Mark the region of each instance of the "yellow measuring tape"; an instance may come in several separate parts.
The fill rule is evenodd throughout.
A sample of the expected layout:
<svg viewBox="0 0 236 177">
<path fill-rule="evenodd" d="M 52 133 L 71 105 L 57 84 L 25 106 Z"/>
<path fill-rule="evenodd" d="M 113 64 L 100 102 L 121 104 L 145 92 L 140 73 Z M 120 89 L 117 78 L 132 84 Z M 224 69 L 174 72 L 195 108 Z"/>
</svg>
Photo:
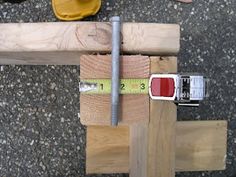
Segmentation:
<svg viewBox="0 0 236 177">
<path fill-rule="evenodd" d="M 88 80 L 81 80 L 80 83 L 80 88 L 81 94 L 107 94 L 111 93 L 111 80 L 109 79 L 90 79 Z M 147 94 L 149 89 L 149 79 L 120 79 L 120 94 Z"/>
</svg>

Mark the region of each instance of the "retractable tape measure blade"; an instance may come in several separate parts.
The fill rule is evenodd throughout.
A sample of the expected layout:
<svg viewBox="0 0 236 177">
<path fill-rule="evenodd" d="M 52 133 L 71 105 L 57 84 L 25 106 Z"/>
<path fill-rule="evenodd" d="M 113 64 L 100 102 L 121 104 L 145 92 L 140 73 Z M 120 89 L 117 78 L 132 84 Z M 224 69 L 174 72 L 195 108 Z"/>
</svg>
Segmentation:
<svg viewBox="0 0 236 177">
<path fill-rule="evenodd" d="M 81 80 L 80 83 L 80 90 L 81 94 L 110 94 L 111 92 L 111 80 L 109 79 L 90 79 L 88 80 Z M 149 79 L 121 79 L 120 82 L 120 94 L 148 94 L 149 86 Z"/>
</svg>

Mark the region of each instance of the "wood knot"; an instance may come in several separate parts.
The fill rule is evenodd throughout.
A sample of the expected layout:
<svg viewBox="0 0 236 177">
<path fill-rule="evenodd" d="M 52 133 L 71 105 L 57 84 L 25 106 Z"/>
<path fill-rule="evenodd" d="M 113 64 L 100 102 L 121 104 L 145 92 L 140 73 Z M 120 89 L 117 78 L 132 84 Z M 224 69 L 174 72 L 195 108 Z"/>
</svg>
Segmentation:
<svg viewBox="0 0 236 177">
<path fill-rule="evenodd" d="M 105 45 L 111 45 L 112 34 L 111 31 L 105 29 L 99 28 L 95 28 L 97 29 L 93 30 L 93 32 L 88 35 L 93 38 L 93 40 L 100 44 Z"/>
</svg>

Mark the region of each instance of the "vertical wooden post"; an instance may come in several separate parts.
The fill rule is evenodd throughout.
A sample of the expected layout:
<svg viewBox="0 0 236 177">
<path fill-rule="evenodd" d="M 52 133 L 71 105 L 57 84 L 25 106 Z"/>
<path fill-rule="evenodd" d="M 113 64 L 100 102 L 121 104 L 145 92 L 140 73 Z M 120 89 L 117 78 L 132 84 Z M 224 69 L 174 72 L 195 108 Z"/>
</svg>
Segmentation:
<svg viewBox="0 0 236 177">
<path fill-rule="evenodd" d="M 152 101 L 151 99 L 150 104 L 150 120 L 140 122 L 130 125 L 130 171 L 130 177 L 173 177 L 175 173 L 175 133 L 176 111 L 176 106 L 171 102 Z M 177 72 L 177 64 L 176 57 L 151 57 L 150 69 L 150 73 L 172 73 Z"/>
<path fill-rule="evenodd" d="M 150 117 L 148 129 L 148 143 L 147 166 L 147 177 L 175 177 L 175 142 L 176 128 L 175 130 L 177 115 L 176 105 L 172 102 L 166 101 L 158 101 L 150 100 Z M 164 59 L 155 57 L 156 58 L 151 58 L 151 73 L 162 73 L 171 72 L 169 73 L 177 72 L 176 62 L 170 61 L 176 59 L 172 58 L 168 58 Z"/>
</svg>

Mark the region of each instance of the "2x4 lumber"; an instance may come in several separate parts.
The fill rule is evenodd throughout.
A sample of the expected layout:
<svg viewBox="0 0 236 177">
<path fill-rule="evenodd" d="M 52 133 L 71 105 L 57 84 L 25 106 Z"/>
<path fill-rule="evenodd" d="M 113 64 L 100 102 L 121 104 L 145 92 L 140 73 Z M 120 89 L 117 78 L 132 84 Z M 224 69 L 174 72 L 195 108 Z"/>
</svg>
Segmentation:
<svg viewBox="0 0 236 177">
<path fill-rule="evenodd" d="M 148 150 L 147 152 L 148 144 L 148 121 L 143 121 L 143 122 L 131 124 L 130 127 L 130 137 L 131 135 L 130 142 L 130 177 L 146 177 L 147 175 L 147 168 L 148 168 L 147 164 Z M 150 68 L 151 66 L 152 73 L 172 72 L 176 72 L 177 68 L 177 58 L 175 57 L 151 57 L 151 63 Z"/>
<path fill-rule="evenodd" d="M 175 177 L 175 140 L 176 131 L 175 129 L 177 114 L 176 104 L 166 101 L 156 101 L 150 100 L 150 122 L 148 128 L 148 146 L 147 177 L 166 177 L 164 176 Z"/>
<path fill-rule="evenodd" d="M 85 125 L 110 125 L 110 117 L 111 113 L 110 100 L 110 95 L 92 95 L 80 94 L 80 105 L 81 123 Z M 148 120 L 149 116 L 149 97 L 146 93 L 146 95 L 120 95 L 120 120 L 119 124 L 127 124 L 144 120 Z M 80 78 L 83 79 L 107 79 L 111 78 L 111 55 L 85 55 L 81 56 L 81 60 L 80 71 L 81 69 Z M 121 67 L 120 72 L 121 78 L 148 78 L 149 74 L 150 58 L 145 56 L 136 55 L 138 56 L 121 56 Z"/>
<path fill-rule="evenodd" d="M 54 22 L 50 23 L 24 23 L 0 24 L 0 64 L 58 64 L 79 65 L 79 58 L 76 55 L 67 54 L 72 52 L 77 52 L 78 54 L 100 52 L 109 53 L 111 50 L 111 41 L 112 35 L 111 24 L 106 22 Z M 179 52 L 180 30 L 179 25 L 173 24 L 140 23 L 139 23 L 123 23 L 122 28 L 122 43 L 121 48 L 124 53 L 141 54 L 160 54 L 164 55 L 171 54 L 175 55 Z M 68 55 L 68 57 L 61 57 L 61 55 Z M 65 52 L 66 54 L 62 54 L 61 52 Z"/>
<path fill-rule="evenodd" d="M 148 150 L 147 159 L 147 177 L 175 177 L 175 152 L 176 130 L 177 110 L 176 106 L 173 102 L 169 101 L 159 101 L 150 99 L 150 117 L 148 127 L 148 137 L 147 152 Z M 169 72 L 173 73 L 177 72 L 177 67 L 170 66 L 166 68 L 164 67 L 160 67 L 162 61 L 164 61 L 164 64 L 171 65 L 171 62 L 167 64 L 168 60 L 165 60 L 165 58 L 153 57 L 151 60 L 151 73 L 162 73 Z M 176 58 L 166 58 L 169 59 L 175 60 L 176 64 L 177 62 Z"/>
<path fill-rule="evenodd" d="M 176 164 L 175 171 L 197 171 L 220 170 L 224 170 L 225 168 L 227 136 L 227 121 L 179 121 L 176 125 L 176 155 L 175 162 Z M 87 129 L 86 163 L 86 173 L 129 173 L 131 167 L 129 163 L 129 149 L 131 145 L 129 138 L 129 133 L 130 131 L 128 127 L 120 126 L 114 129 L 114 128 L 107 126 L 88 126 Z M 108 146 L 110 150 L 106 150 L 105 146 Z M 114 131 L 117 133 L 114 135 Z"/>
</svg>

